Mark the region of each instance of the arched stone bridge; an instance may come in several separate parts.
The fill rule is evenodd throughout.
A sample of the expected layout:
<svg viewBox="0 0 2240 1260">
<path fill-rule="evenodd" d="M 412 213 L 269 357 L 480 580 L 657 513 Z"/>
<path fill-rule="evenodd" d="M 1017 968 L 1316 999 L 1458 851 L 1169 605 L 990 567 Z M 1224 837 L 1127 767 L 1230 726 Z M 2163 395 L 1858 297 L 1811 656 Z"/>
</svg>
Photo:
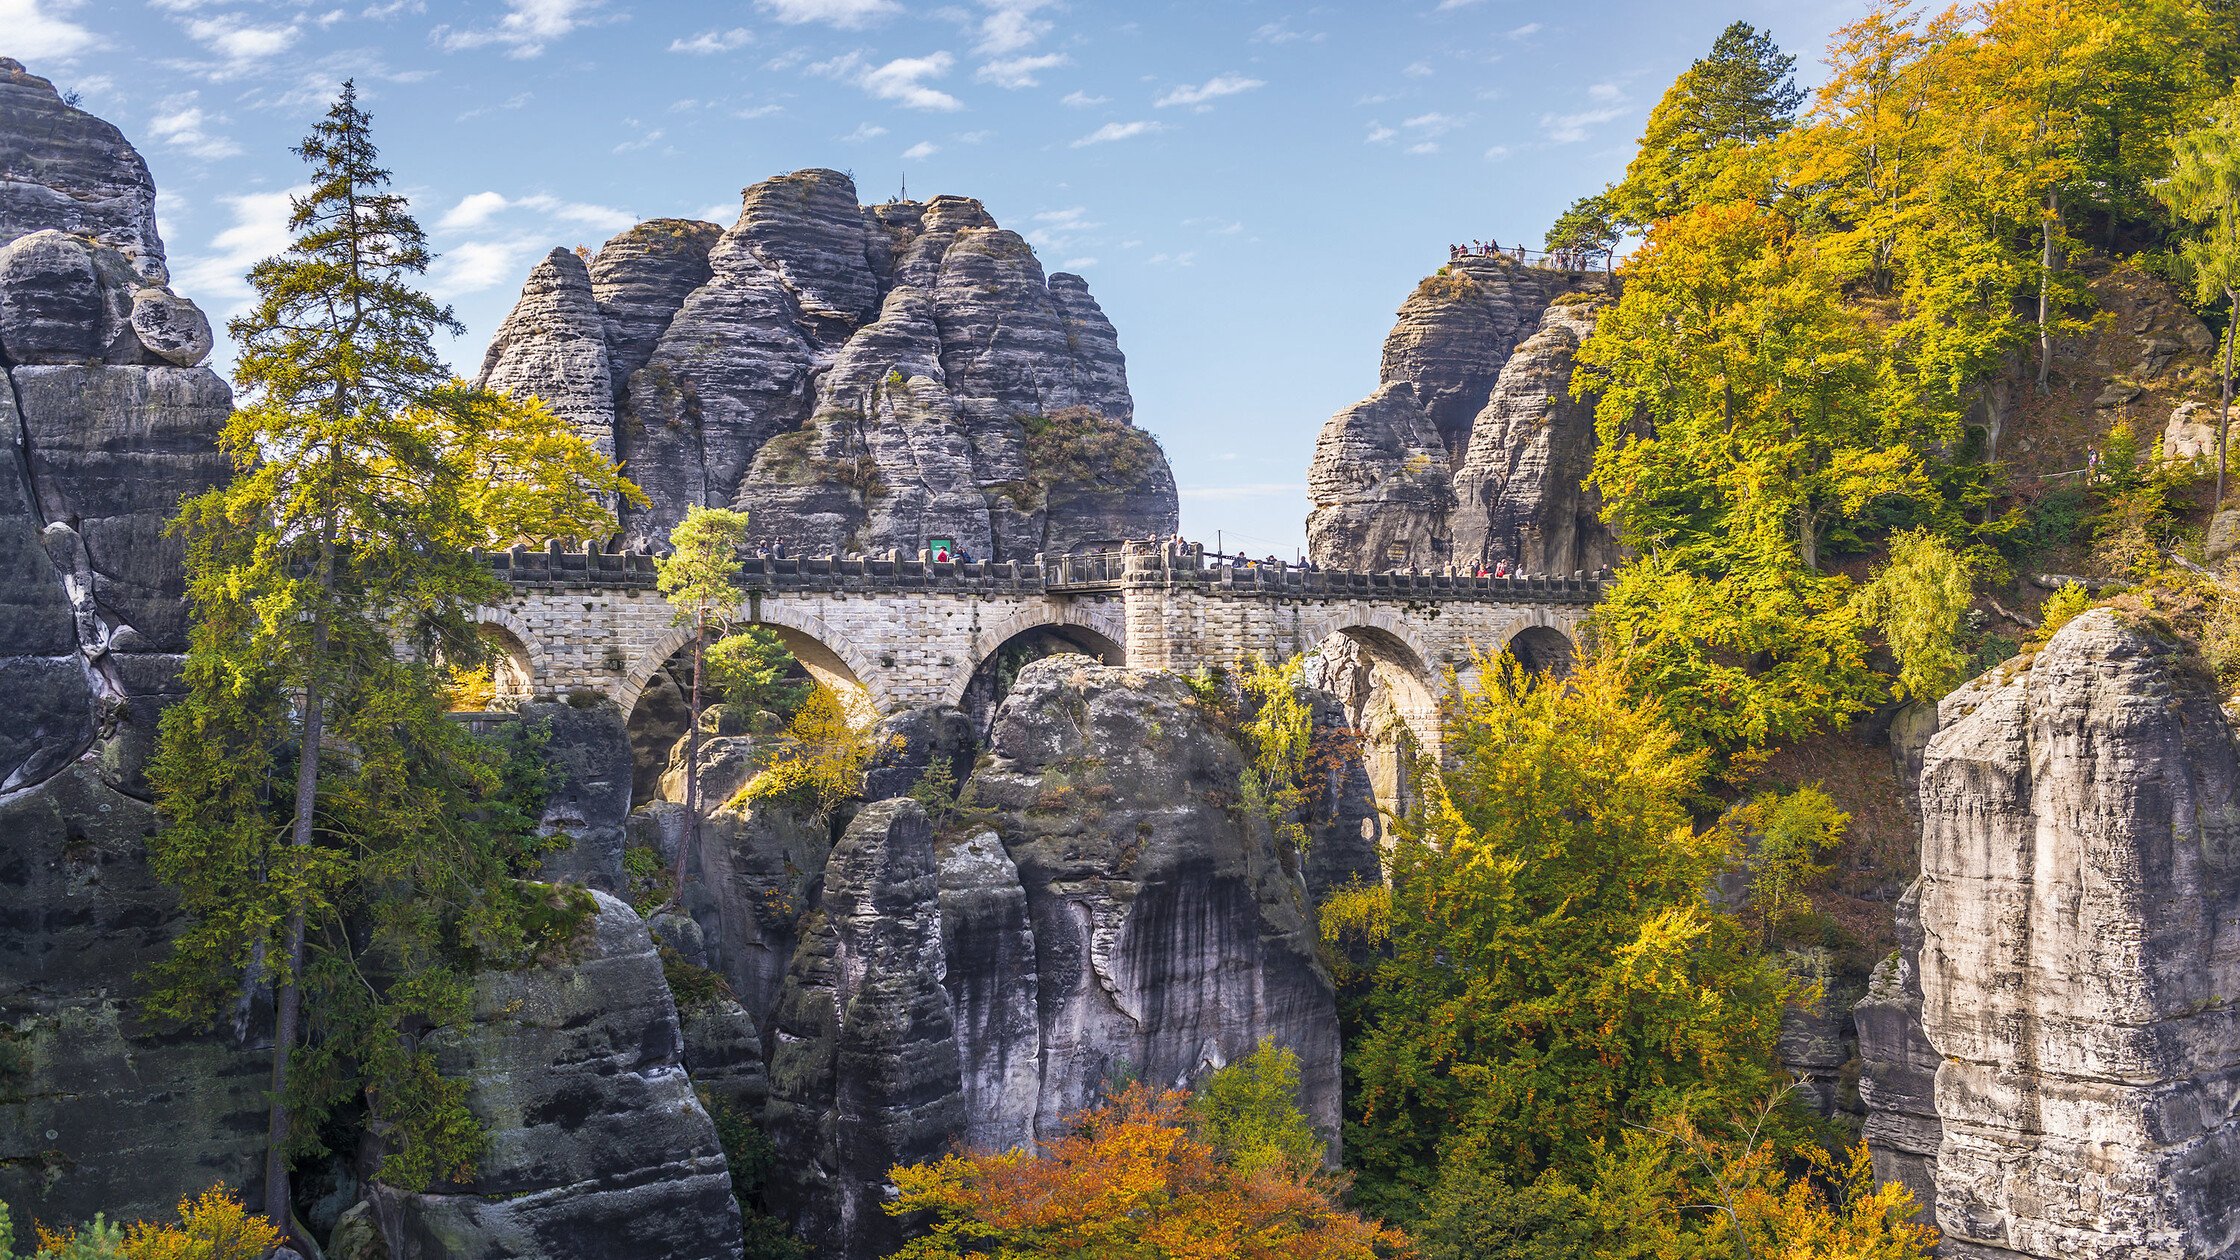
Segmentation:
<svg viewBox="0 0 2240 1260">
<path fill-rule="evenodd" d="M 742 576 L 751 621 L 774 628 L 811 673 L 880 712 L 962 701 L 977 672 L 1021 635 L 1044 634 L 1115 664 L 1186 671 L 1209 665 L 1228 667 L 1257 653 L 1273 661 L 1310 650 L 1339 635 L 1352 640 L 1397 683 L 1395 702 L 1420 739 L 1436 744 L 1434 712 L 1447 669 L 1468 674 L 1474 653 L 1507 649 L 1540 666 L 1565 660 L 1602 585 L 1598 576 L 1484 578 L 1205 566 L 1196 556 L 1172 560 L 1154 547 L 1135 544 L 1124 554 L 1054 557 L 1044 564 L 826 557 L 749 560 Z M 488 562 L 511 583 L 511 597 L 482 615 L 508 659 L 500 671 L 501 695 L 513 696 L 598 692 L 629 712 L 653 675 L 690 640 L 657 590 L 649 556 L 554 548 L 493 554 Z"/>
</svg>

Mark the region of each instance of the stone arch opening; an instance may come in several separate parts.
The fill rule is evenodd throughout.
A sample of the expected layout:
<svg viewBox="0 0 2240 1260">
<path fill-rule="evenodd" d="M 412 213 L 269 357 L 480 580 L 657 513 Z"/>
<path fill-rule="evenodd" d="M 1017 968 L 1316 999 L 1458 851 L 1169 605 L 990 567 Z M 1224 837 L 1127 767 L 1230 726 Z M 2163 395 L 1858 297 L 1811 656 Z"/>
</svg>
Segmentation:
<svg viewBox="0 0 2240 1260">
<path fill-rule="evenodd" d="M 626 727 L 633 754 L 633 801 L 639 803 L 683 797 L 666 781 L 680 762 L 681 748 L 689 729 L 692 670 L 692 643 L 689 628 L 679 627 L 666 636 L 632 674 L 625 691 Z M 773 632 L 793 659 L 786 674 L 792 679 L 824 685 L 838 695 L 858 724 L 867 725 L 878 715 L 868 688 L 854 665 L 839 651 L 800 627 L 770 619 L 738 623 L 737 628 L 759 627 Z M 727 735 L 750 735 L 751 727 L 727 717 L 721 731 Z M 710 681 L 703 681 L 703 708 L 715 707 L 721 700 Z"/>
<path fill-rule="evenodd" d="M 995 712 L 1021 669 L 1032 662 L 1055 654 L 1074 653 L 1090 656 L 1107 665 L 1125 664 L 1125 647 L 1103 631 L 1079 623 L 1045 622 L 1011 632 L 980 660 L 952 699 L 971 719 L 977 734 L 984 740 L 991 729 Z"/>
<path fill-rule="evenodd" d="M 530 650 L 520 635 L 510 626 L 485 619 L 475 626 L 482 643 L 494 693 L 489 707 L 495 710 L 510 709 L 535 698 L 535 670 Z"/>
<path fill-rule="evenodd" d="M 1554 678 L 1567 677 L 1575 665 L 1576 648 L 1570 638 L 1555 628 L 1535 625 L 1524 628 L 1508 641 L 1507 650 L 1522 670 L 1533 673 L 1543 673 Z"/>
<path fill-rule="evenodd" d="M 1422 652 L 1390 629 L 1369 625 L 1345 625 L 1326 631 L 1307 655 L 1307 680 L 1336 695 L 1345 709 L 1349 723 L 1360 736 L 1365 761 L 1379 806 L 1394 813 L 1402 813 L 1412 800 L 1410 779 L 1418 759 L 1438 757 L 1438 694 Z"/>
</svg>

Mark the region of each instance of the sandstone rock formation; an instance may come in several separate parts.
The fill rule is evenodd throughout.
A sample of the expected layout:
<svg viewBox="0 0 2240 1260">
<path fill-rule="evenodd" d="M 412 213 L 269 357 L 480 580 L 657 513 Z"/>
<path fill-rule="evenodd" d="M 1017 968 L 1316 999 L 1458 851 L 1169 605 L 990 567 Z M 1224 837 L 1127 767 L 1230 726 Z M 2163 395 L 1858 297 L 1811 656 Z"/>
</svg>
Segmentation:
<svg viewBox="0 0 2240 1260">
<path fill-rule="evenodd" d="M 1950 1256 L 2222 1256 L 2240 1249 L 2240 1198 L 2230 1187 L 2240 1160 L 2240 1121 L 2230 1104 L 2240 1088 L 2240 942 L 2240 762 L 2211 677 L 2155 631 L 2099 609 L 2074 620 L 2025 666 L 2001 667 L 1945 698 L 1920 782 L 1924 822 L 1920 965 L 1923 1029 L 1939 1057 L 1934 1098 L 1943 1129 L 1935 1166 L 1937 1216 Z"/>
<path fill-rule="evenodd" d="M 913 553 L 934 537 L 950 538 L 977 557 L 1018 559 L 1098 541 L 1173 531 L 1177 510 L 1172 476 L 1154 440 L 1136 427 L 1116 335 L 1078 276 L 1046 276 L 1023 238 L 998 227 L 978 202 L 953 196 L 859 208 L 853 183 L 838 172 L 806 169 L 746 188 L 739 220 L 728 230 L 686 220 L 649 220 L 613 238 L 588 262 L 559 249 L 537 266 L 485 357 L 483 383 L 536 394 L 624 463 L 653 506 L 625 514 L 624 533 L 634 545 L 658 550 L 688 505 L 738 506 L 753 514 L 756 533 L 782 537 L 797 551 L 902 549 Z"/>
<path fill-rule="evenodd" d="M 469 1082 L 468 1105 L 487 1129 L 491 1146 L 468 1182 L 437 1182 L 425 1193 L 411 1194 L 373 1185 L 374 1213 L 392 1260 L 469 1256 L 528 1260 L 588 1260 L 621 1255 L 698 1260 L 742 1255 L 740 1223 L 722 1147 L 682 1065 L 683 1042 L 678 1017 L 644 921 L 622 902 L 595 892 L 596 909 L 575 955 L 549 965 L 485 974 L 477 980 L 472 1024 L 436 1032 L 428 1039 L 445 1074 Z"/>
<path fill-rule="evenodd" d="M 1385 343 L 1378 391 L 1324 425 L 1309 474 L 1308 550 L 1318 564 L 1369 569 L 1510 562 L 1527 572 L 1567 572 L 1605 567 L 1615 560 L 1615 547 L 1599 518 L 1599 502 L 1581 483 L 1592 465 L 1593 405 L 1569 398 L 1572 353 L 1592 328 L 1595 299 L 1610 292 L 1607 276 L 1532 268 L 1501 256 L 1459 259 L 1422 283 L 1400 308 L 1398 321 Z"/>
<path fill-rule="evenodd" d="M 1923 1222 L 1936 1221 L 1936 1156 L 1944 1135 L 1934 1090 L 1941 1057 L 1929 1042 L 1922 1025 L 1923 1001 L 1920 973 L 1921 932 L 1918 883 L 1900 899 L 1896 914 L 1900 951 L 1875 966 L 1866 995 L 1851 1007 L 1861 1064 L 1859 1090 L 1866 1113 L 1863 1135 L 1869 1146 L 1877 1179 L 1902 1183 L 1919 1203 Z"/>
<path fill-rule="evenodd" d="M 210 348 L 209 325 L 192 303 L 169 292 L 146 166 L 113 126 L 66 104 L 47 81 L 0 57 L 0 431 L 0 726 L 0 1196 L 21 1220 L 152 1214 L 214 1181 L 249 1182 L 261 1142 L 262 1070 L 227 1037 L 168 1037 L 141 1024 L 131 1001 L 135 977 L 163 954 L 172 923 L 169 897 L 146 870 L 144 840 L 156 825 L 143 774 L 161 704 L 173 691 L 185 634 L 180 548 L 163 530 L 181 498 L 210 486 L 226 471 L 213 440 L 232 403 L 226 385 L 199 363 Z"/>
</svg>

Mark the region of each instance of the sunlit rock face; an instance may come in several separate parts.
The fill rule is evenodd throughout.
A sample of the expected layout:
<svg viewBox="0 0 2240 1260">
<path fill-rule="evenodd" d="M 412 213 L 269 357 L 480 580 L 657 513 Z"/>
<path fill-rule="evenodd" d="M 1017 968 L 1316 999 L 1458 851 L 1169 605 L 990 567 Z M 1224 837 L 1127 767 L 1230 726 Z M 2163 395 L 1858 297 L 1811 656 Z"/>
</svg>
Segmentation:
<svg viewBox="0 0 2240 1260">
<path fill-rule="evenodd" d="M 635 547 L 662 550 L 670 527 L 694 504 L 745 508 L 759 536 L 782 538 L 797 552 L 915 550 L 946 537 L 977 558 L 1008 559 L 1174 530 L 1178 508 L 1172 475 L 1154 439 L 1137 428 L 1116 333 L 1078 275 L 1046 275 L 1024 239 L 998 226 L 977 201 L 956 197 L 859 207 L 853 182 L 837 171 L 805 169 L 746 188 L 740 217 L 729 229 L 687 220 L 650 220 L 618 235 L 588 260 L 558 250 L 536 267 L 484 359 L 483 383 L 538 395 L 624 465 L 652 503 L 624 513 L 623 533 Z"/>
<path fill-rule="evenodd" d="M 2240 1119 L 2232 1106 L 2240 1081 L 2240 767 L 2212 675 L 2158 632 L 2101 609 L 2072 621 L 2024 666 L 2001 667 L 1945 698 L 1920 780 L 1924 829 L 1919 958 L 1922 1028 L 1938 1056 L 1933 1097 L 1942 1132 L 1935 1160 L 1936 1215 L 1950 1255 L 2225 1257 L 2240 1249 Z"/>
<path fill-rule="evenodd" d="M 1309 551 L 1318 564 L 1355 569 L 1493 565 L 1503 560 L 1529 574 L 1605 568 L 1616 559 L 1616 548 L 1599 517 L 1599 498 L 1583 483 L 1592 466 L 1595 439 L 1593 399 L 1574 400 L 1570 393 L 1573 354 L 1593 328 L 1597 304 L 1615 289 L 1607 275 L 1535 268 L 1505 257 L 1467 257 L 1428 277 L 1404 303 L 1384 346 L 1378 390 L 1334 416 L 1321 430 L 1309 474 Z"/>
</svg>

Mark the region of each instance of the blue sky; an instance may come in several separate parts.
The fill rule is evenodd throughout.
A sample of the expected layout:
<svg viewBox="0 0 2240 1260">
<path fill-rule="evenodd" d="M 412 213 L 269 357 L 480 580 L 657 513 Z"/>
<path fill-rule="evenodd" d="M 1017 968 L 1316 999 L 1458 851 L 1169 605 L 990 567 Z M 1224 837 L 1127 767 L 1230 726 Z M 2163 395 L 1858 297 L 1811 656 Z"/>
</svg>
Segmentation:
<svg viewBox="0 0 2240 1260">
<path fill-rule="evenodd" d="M 974 196 L 1034 243 L 1046 269 L 1082 272 L 1118 328 L 1141 423 L 1162 440 L 1182 486 L 1185 530 L 1284 553 L 1303 542 L 1304 474 L 1321 422 L 1374 387 L 1380 344 L 1399 302 L 1457 239 L 1533 242 L 1565 204 L 1620 174 L 1644 115 L 1667 84 L 1735 17 L 1770 28 L 1812 82 L 1829 31 L 1864 10 L 1864 0 L 1420 0 L 1311 4 L 1273 0 L 732 0 L 687 4 L 628 0 L 301 0 L 0 0 L 0 54 L 15 56 L 120 126 L 151 162 L 177 287 L 221 317 L 242 302 L 241 272 L 284 242 L 286 195 L 302 169 L 289 152 L 344 76 L 356 76 L 387 160 L 442 255 L 429 280 L 468 326 L 452 357 L 469 374 L 535 258 L 556 245 L 596 245 L 635 219 L 679 214 L 732 222 L 740 186 L 807 165 L 851 170 L 865 201 L 946 193 Z"/>
</svg>

